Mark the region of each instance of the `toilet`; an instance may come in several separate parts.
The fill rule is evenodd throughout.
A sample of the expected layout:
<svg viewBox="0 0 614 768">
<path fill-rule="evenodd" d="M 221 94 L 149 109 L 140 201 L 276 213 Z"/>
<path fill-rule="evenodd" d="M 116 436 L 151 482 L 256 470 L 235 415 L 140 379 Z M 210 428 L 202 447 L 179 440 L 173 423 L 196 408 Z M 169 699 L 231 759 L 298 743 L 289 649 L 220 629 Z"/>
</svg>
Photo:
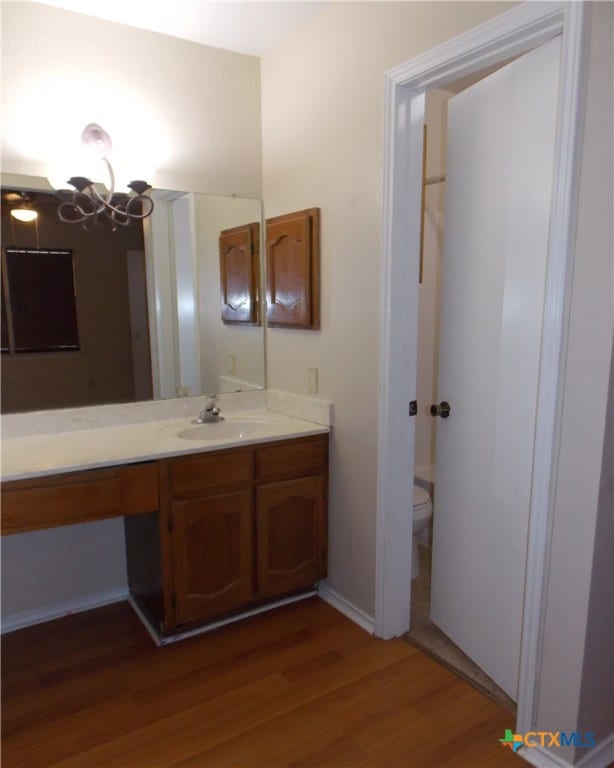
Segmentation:
<svg viewBox="0 0 614 768">
<path fill-rule="evenodd" d="M 428 492 L 424 489 L 414 484 L 413 489 L 413 511 L 412 534 L 412 545 L 413 549 L 412 558 L 412 571 L 411 578 L 414 579 L 420 575 L 420 566 L 417 536 L 426 528 L 432 517 L 432 503 Z"/>
</svg>

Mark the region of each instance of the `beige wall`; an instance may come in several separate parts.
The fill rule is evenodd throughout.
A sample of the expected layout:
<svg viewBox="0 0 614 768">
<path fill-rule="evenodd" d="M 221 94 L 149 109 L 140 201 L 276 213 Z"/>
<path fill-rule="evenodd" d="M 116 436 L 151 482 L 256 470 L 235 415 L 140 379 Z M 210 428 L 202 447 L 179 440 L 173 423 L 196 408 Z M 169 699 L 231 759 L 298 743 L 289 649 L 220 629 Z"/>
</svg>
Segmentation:
<svg viewBox="0 0 614 768">
<path fill-rule="evenodd" d="M 2 110 L 3 114 L 2 171 L 47 176 L 61 154 L 70 152 L 73 139 L 77 143 L 82 129 L 87 122 L 98 122 L 109 131 L 114 142 L 113 159 L 133 177 L 145 178 L 159 188 L 261 197 L 260 64 L 258 58 L 216 49 L 30 2 L 2 2 Z M 76 167 L 69 174 L 80 175 Z"/>
<path fill-rule="evenodd" d="M 573 730 L 578 720 L 582 680 L 586 663 L 592 666 L 592 679 L 603 679 L 611 665 L 611 647 L 606 658 L 598 655 L 585 660 L 586 627 L 591 634 L 608 617 L 594 613 L 589 616 L 589 595 L 609 589 L 607 584 L 591 583 L 600 488 L 610 361 L 614 328 L 612 212 L 614 205 L 612 102 L 613 88 L 613 4 L 596 2 L 592 7 L 593 15 L 586 119 L 582 160 L 579 213 L 571 307 L 562 428 L 547 597 L 542 669 L 539 692 L 537 725 L 542 729 Z M 601 685 L 591 692 L 599 702 L 605 693 Z M 606 469 L 611 478 L 613 469 L 610 464 Z M 569 759 L 574 751 L 570 748 L 565 756 Z"/>
<path fill-rule="evenodd" d="M 268 386 L 307 394 L 306 368 L 319 367 L 320 395 L 334 401 L 335 423 L 331 450 L 329 586 L 368 614 L 374 613 L 378 341 L 379 329 L 380 218 L 382 199 L 383 122 L 383 77 L 386 70 L 510 7 L 507 3 L 335 3 L 262 60 L 263 163 L 265 211 L 266 217 L 314 206 L 321 206 L 322 240 L 322 329 L 319 333 L 272 328 L 268 333 Z"/>
</svg>

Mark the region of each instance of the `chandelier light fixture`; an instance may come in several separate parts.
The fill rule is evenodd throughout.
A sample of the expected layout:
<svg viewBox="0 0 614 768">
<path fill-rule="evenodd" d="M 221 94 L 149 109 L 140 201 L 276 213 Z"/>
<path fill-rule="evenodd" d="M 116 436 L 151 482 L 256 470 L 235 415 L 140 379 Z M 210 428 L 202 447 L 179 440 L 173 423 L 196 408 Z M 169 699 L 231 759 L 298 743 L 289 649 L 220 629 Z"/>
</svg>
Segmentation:
<svg viewBox="0 0 614 768">
<path fill-rule="evenodd" d="M 62 222 L 74 224 L 81 223 L 86 230 L 97 224 L 107 222 L 114 231 L 120 226 L 127 226 L 135 221 L 141 221 L 150 216 L 154 208 L 154 202 L 146 193 L 151 187 L 147 182 L 140 180 L 131 181 L 127 186 L 132 193 L 123 193 L 115 192 L 115 174 L 108 158 L 112 149 L 112 143 L 109 135 L 99 124 L 91 123 L 84 128 L 81 137 L 82 144 L 106 166 L 109 182 L 106 194 L 101 194 L 91 179 L 80 176 L 73 176 L 67 181 L 75 190 L 60 190 L 57 195 L 70 196 L 58 206 L 58 216 Z"/>
</svg>

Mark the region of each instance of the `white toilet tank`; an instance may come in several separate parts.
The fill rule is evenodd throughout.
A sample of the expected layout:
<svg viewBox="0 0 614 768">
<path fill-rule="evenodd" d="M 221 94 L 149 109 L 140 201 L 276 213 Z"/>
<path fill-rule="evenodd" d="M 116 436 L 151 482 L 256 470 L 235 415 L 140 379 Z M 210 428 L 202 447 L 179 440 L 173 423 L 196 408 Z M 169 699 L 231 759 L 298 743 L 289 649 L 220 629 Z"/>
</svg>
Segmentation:
<svg viewBox="0 0 614 768">
<path fill-rule="evenodd" d="M 432 513 L 432 509 L 431 498 L 426 490 L 417 485 L 413 485 L 413 513 L 414 531 L 415 533 L 416 523 L 422 521 L 428 521 Z"/>
<path fill-rule="evenodd" d="M 432 516 L 432 504 L 430 496 L 427 491 L 419 486 L 414 484 L 413 490 L 412 545 L 412 579 L 416 578 L 420 575 L 420 571 L 418 543 L 418 537 L 427 527 Z"/>
</svg>

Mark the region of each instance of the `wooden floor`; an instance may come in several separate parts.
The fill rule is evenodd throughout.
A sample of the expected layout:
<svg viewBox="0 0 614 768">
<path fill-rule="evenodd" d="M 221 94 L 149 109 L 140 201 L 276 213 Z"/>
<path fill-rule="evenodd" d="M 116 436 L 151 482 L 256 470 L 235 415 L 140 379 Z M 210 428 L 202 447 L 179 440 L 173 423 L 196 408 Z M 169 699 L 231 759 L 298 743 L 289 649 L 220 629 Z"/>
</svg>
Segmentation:
<svg viewBox="0 0 614 768">
<path fill-rule="evenodd" d="M 428 657 L 401 640 L 381 641 L 372 637 L 316 597 L 216 631 L 157 649 L 125 602 L 5 635 L 2 646 L 3 668 L 3 768 L 171 768 L 277 768 L 282 766 L 420 768 L 522 768 L 526 763 L 499 744 L 505 729 L 514 727 L 510 714 Z"/>
</svg>

